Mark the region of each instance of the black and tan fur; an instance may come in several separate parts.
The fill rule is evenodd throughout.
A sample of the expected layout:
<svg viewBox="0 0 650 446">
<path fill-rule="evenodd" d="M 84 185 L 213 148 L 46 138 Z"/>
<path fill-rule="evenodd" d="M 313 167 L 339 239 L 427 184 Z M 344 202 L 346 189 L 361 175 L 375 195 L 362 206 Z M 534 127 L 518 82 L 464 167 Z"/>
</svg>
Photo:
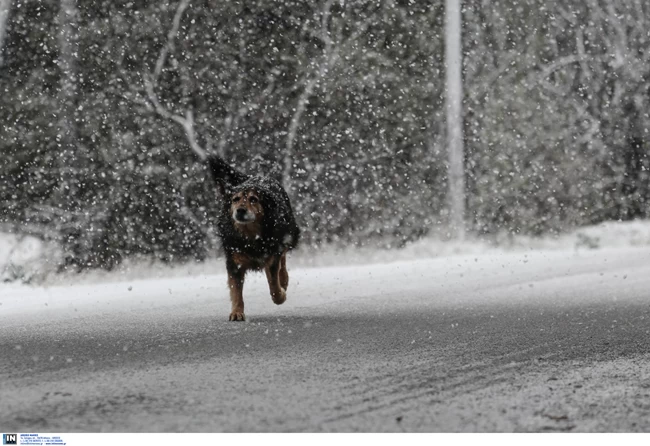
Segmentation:
<svg viewBox="0 0 650 446">
<path fill-rule="evenodd" d="M 279 182 L 272 178 L 247 175 L 231 167 L 220 157 L 212 156 L 207 159 L 209 167 L 222 198 L 218 221 L 218 226 L 226 261 L 232 307 L 229 319 L 233 321 L 245 321 L 243 291 L 246 272 L 251 270 L 258 271 L 265 270 L 273 302 L 279 305 L 285 301 L 289 278 L 286 266 L 286 253 L 296 247 L 300 236 L 300 232 L 294 218 L 288 195 Z"/>
</svg>

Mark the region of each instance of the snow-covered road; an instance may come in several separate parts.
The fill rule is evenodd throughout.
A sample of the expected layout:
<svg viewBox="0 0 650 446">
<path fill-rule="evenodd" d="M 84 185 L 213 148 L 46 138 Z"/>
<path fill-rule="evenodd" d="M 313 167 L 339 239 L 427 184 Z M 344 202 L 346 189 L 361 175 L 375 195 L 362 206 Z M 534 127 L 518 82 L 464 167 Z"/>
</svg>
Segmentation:
<svg viewBox="0 0 650 446">
<path fill-rule="evenodd" d="M 21 432 L 138 431 L 650 431 L 650 248 L 616 250 L 535 252 L 454 257 L 363 266 L 292 270 L 287 303 L 275 307 L 261 275 L 248 278 L 244 292 L 248 323 L 228 323 L 229 304 L 225 277 L 220 275 L 43 288 L 1 285 L 0 295 L 0 430 Z"/>
</svg>

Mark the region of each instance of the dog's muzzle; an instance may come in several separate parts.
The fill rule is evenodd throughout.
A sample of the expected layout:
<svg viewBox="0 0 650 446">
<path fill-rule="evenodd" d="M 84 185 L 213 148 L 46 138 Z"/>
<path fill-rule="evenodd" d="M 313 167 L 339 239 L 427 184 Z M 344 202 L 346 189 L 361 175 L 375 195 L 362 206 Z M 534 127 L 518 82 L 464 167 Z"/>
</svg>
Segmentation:
<svg viewBox="0 0 650 446">
<path fill-rule="evenodd" d="M 233 218 L 236 222 L 243 223 L 250 223 L 254 221 L 255 219 L 255 215 L 251 212 L 244 208 L 237 208 L 233 213 Z"/>
</svg>

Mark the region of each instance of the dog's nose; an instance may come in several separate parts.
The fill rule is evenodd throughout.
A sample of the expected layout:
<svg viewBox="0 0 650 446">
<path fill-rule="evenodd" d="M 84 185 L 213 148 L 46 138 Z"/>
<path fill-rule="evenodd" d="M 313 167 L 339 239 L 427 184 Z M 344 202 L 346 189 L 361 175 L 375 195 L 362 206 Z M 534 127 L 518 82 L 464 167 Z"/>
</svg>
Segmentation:
<svg viewBox="0 0 650 446">
<path fill-rule="evenodd" d="M 244 208 L 238 208 L 236 212 L 238 217 L 244 217 L 246 213 L 246 209 Z"/>
</svg>

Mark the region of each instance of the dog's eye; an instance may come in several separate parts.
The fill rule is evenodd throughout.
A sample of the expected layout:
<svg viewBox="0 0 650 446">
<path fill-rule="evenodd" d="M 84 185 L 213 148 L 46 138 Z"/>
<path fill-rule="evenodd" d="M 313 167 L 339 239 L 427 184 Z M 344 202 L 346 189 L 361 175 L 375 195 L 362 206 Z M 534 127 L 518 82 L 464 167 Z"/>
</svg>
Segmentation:
<svg viewBox="0 0 650 446">
<path fill-rule="evenodd" d="M 259 201 L 256 197 L 252 196 L 249 198 L 249 202 L 252 204 L 254 204 L 258 202 Z"/>
<path fill-rule="evenodd" d="M 235 203 L 239 201 L 240 199 L 240 197 L 236 196 L 232 198 L 232 202 Z"/>
</svg>

